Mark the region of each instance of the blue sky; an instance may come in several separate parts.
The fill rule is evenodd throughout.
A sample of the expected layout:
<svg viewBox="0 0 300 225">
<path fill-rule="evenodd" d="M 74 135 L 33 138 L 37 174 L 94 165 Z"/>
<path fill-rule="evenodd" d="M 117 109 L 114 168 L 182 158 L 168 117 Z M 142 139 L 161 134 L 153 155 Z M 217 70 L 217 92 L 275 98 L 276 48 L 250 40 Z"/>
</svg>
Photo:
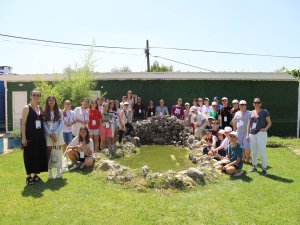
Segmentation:
<svg viewBox="0 0 300 225">
<path fill-rule="evenodd" d="M 148 38 L 151 46 L 156 46 L 186 48 L 227 51 L 282 55 L 300 56 L 300 21 L 299 16 L 300 2 L 296 0 L 267 0 L 263 1 L 259 0 L 246 1 L 236 0 L 219 1 L 185 0 L 153 0 L 149 1 L 137 0 L 118 1 L 114 0 L 87 0 L 83 1 L 75 0 L 55 0 L 47 1 L 29 0 L 25 1 L 7 0 L 1 2 L 0 27 L 0 33 L 49 40 L 90 44 L 94 40 L 99 45 L 135 47 L 145 47 L 145 42 Z M 81 47 L 74 47 L 67 49 L 60 45 L 56 47 L 42 46 L 32 42 L 0 37 L 0 65 L 8 65 L 13 66 L 16 73 L 45 73 L 60 72 L 69 65 L 81 64 L 86 50 Z M 151 49 L 151 54 L 168 58 L 216 71 L 274 71 L 284 66 L 292 69 L 300 67 L 300 59 L 288 59 L 192 52 Z M 129 66 L 132 70 L 137 72 L 146 70 L 146 62 L 143 50 L 120 50 L 98 49 L 95 55 L 96 63 L 96 71 L 105 72 L 109 71 L 114 67 Z M 167 65 L 173 65 L 175 70 L 186 71 L 201 71 L 198 69 L 162 60 L 158 61 Z M 156 59 L 151 58 L 152 62 Z"/>
</svg>

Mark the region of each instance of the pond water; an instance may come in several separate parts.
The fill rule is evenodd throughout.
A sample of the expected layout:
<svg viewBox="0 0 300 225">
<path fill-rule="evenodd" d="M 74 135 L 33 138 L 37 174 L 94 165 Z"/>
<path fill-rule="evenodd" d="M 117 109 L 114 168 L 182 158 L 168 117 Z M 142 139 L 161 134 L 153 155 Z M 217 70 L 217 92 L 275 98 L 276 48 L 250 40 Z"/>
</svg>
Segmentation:
<svg viewBox="0 0 300 225">
<path fill-rule="evenodd" d="M 115 160 L 121 164 L 125 166 L 129 167 L 133 169 L 139 169 L 145 165 L 149 166 L 151 171 L 156 172 L 164 172 L 171 169 L 172 170 L 178 171 L 186 169 L 190 167 L 196 167 L 188 158 L 189 151 L 185 149 L 179 148 L 172 146 L 168 146 L 155 145 L 151 146 L 144 146 L 138 149 L 136 154 L 131 155 L 130 157 L 126 157 Z"/>
</svg>

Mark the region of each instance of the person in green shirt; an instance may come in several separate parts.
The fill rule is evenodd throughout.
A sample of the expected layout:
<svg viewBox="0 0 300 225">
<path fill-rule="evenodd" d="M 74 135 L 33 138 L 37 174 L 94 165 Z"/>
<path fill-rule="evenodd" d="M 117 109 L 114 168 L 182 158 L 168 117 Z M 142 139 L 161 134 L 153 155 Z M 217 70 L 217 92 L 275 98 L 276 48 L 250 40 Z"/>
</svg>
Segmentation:
<svg viewBox="0 0 300 225">
<path fill-rule="evenodd" d="M 230 143 L 227 149 L 227 154 L 225 159 L 227 159 L 227 163 L 224 163 L 220 165 L 216 166 L 216 169 L 226 173 L 230 175 L 236 176 L 240 176 L 243 172 L 242 168 L 243 166 L 243 160 L 242 162 L 243 155 L 243 151 L 242 146 L 236 141 L 238 140 L 236 132 L 231 132 L 230 135 Z"/>
</svg>

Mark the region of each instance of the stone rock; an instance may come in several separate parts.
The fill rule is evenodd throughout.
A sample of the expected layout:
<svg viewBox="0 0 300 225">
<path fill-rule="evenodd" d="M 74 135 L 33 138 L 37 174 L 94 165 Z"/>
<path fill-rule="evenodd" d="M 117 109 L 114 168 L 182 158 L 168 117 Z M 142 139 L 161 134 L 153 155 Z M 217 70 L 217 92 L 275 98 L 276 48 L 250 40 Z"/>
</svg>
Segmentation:
<svg viewBox="0 0 300 225">
<path fill-rule="evenodd" d="M 148 166 L 146 165 L 145 165 L 141 168 L 142 174 L 145 178 L 146 177 L 150 170 Z"/>
<path fill-rule="evenodd" d="M 187 175 L 193 179 L 195 180 L 200 179 L 202 179 L 204 176 L 204 174 L 197 169 L 195 168 L 189 168 L 187 171 Z"/>
<path fill-rule="evenodd" d="M 106 171 L 110 169 L 114 168 L 114 166 L 115 162 L 110 160 L 103 160 L 100 164 L 98 168 L 104 171 Z"/>
<path fill-rule="evenodd" d="M 179 120 L 175 117 L 167 115 L 168 116 L 159 117 L 155 116 L 148 119 L 149 120 L 140 121 L 134 124 L 134 128 L 133 135 L 139 138 L 140 142 L 136 141 L 135 145 L 138 145 L 138 143 L 145 144 L 172 144 L 182 146 L 187 146 L 187 140 L 190 135 L 190 130 L 184 125 L 184 121 Z"/>
</svg>

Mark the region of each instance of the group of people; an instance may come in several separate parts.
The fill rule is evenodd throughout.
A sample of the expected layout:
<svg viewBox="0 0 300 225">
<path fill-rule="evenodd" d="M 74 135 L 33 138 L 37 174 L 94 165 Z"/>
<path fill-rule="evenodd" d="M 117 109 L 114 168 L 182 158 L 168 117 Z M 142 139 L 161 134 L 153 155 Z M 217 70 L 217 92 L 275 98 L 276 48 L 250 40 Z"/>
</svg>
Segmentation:
<svg viewBox="0 0 300 225">
<path fill-rule="evenodd" d="M 154 101 L 150 100 L 146 108 L 140 96 L 135 99 L 130 89 L 126 95 L 122 97 L 122 101 L 110 100 L 100 97 L 94 100 L 83 99 L 81 105 L 72 110 L 72 100 L 65 100 L 63 110 L 59 109 L 55 96 L 47 96 L 44 110 L 39 106 L 41 94 L 39 90 L 35 89 L 30 94 L 30 103 L 24 107 L 22 115 L 22 141 L 25 167 L 27 175 L 26 180 L 27 185 L 41 182 L 41 178 L 37 175 L 42 172 L 49 171 L 49 179 L 61 178 L 61 168 L 57 168 L 55 177 L 48 161 L 55 150 L 62 149 L 66 155 L 73 163 L 70 170 L 76 169 L 81 161 L 81 167 L 92 167 L 95 157 L 94 153 L 116 143 L 122 144 L 123 135 L 131 135 L 134 121 L 143 120 L 155 116 L 173 115 L 184 123 L 199 140 L 197 144 L 203 147 L 203 153 L 208 154 L 223 162 L 228 159 L 227 163 L 219 164 L 216 168 L 233 175 L 241 171 L 244 162 L 250 164 L 250 153 L 252 153 L 252 167 L 251 172 L 257 171 L 257 160 L 259 151 L 262 159 L 263 175 L 266 175 L 267 162 L 266 153 L 267 131 L 272 124 L 268 111 L 261 108 L 262 104 L 259 98 L 255 98 L 253 103 L 254 111 L 248 111 L 246 101 L 232 100 L 232 106 L 229 106 L 227 97 L 223 97 L 220 105 L 218 96 L 214 98 L 210 105 L 209 98 L 193 99 L 192 106 L 187 102 L 184 106 L 181 97 L 169 110 L 162 98 L 159 102 L 159 106 L 155 106 Z"/>
</svg>

